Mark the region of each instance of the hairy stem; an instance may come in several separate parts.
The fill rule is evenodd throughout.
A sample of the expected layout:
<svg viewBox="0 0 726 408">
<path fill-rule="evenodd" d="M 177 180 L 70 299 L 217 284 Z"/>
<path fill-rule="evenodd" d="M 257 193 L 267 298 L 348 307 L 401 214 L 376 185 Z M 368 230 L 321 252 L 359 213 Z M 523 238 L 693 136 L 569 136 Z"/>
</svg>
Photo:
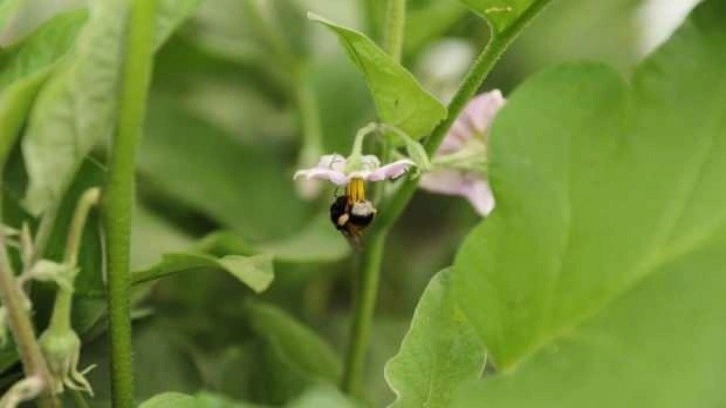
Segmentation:
<svg viewBox="0 0 726 408">
<path fill-rule="evenodd" d="M 17 347 L 26 377 L 37 375 L 43 379 L 44 391 L 39 400 L 39 407 L 60 407 L 59 403 L 55 396 L 52 377 L 37 341 L 32 321 L 28 312 L 25 308 L 24 295 L 20 293 L 20 288 L 16 281 L 7 253 L 4 236 L 0 232 L 0 296 L 7 313 L 8 323 Z"/>
<path fill-rule="evenodd" d="M 111 357 L 111 382 L 113 407 L 130 408 L 134 406 L 134 394 L 131 334 L 130 303 L 130 274 L 129 263 L 130 229 L 135 186 L 134 167 L 137 148 L 140 137 L 152 67 L 154 28 L 155 2 L 146 0 L 130 0 L 131 7 L 127 29 L 125 65 L 123 71 L 121 97 L 119 109 L 118 129 L 113 138 L 106 192 L 104 218 L 108 255 L 108 302 Z"/>
<path fill-rule="evenodd" d="M 406 0 L 388 0 L 387 6 L 383 48 L 395 61 L 400 61 L 402 53 L 405 31 Z"/>
</svg>

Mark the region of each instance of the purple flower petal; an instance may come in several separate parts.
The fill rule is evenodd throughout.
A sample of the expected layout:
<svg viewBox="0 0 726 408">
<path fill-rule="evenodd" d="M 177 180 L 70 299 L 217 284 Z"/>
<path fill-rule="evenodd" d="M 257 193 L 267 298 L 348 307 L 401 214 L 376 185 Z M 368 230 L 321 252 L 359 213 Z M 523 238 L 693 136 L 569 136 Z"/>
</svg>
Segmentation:
<svg viewBox="0 0 726 408">
<path fill-rule="evenodd" d="M 449 195 L 458 195 L 466 198 L 480 215 L 485 216 L 489 214 L 494 208 L 494 198 L 487 181 L 472 173 L 465 173 L 454 170 L 441 170 L 425 174 L 422 178 L 419 184 L 420 187 L 430 192 Z"/>
<path fill-rule="evenodd" d="M 494 90 L 489 92 L 481 94 L 469 101 L 464 109 L 455 121 L 438 150 L 437 154 L 446 154 L 454 152 L 462 148 L 465 143 L 470 139 L 476 137 L 485 137 L 496 114 L 506 101 L 499 90 Z"/>
<path fill-rule="evenodd" d="M 408 168 L 415 165 L 413 161 L 409 159 L 403 159 L 388 164 L 383 166 L 372 172 L 370 174 L 367 178 L 368 181 L 379 181 L 387 179 L 394 179 L 404 174 Z"/>
</svg>

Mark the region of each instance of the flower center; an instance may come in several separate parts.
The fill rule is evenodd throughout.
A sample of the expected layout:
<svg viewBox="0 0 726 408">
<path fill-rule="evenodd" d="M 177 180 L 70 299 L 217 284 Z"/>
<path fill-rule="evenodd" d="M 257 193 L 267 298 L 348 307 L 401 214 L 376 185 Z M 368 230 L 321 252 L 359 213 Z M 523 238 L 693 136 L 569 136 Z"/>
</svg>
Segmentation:
<svg viewBox="0 0 726 408">
<path fill-rule="evenodd" d="M 346 194 L 348 198 L 349 203 L 353 204 L 353 203 L 365 201 L 365 181 L 361 178 L 352 178 L 346 187 Z"/>
</svg>

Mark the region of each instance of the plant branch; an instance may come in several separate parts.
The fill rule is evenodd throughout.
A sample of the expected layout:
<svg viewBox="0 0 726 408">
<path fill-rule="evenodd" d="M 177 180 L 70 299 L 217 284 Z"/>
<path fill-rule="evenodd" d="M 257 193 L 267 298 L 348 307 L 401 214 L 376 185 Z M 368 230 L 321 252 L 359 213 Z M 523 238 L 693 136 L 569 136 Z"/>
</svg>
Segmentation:
<svg viewBox="0 0 726 408">
<path fill-rule="evenodd" d="M 145 0 L 130 0 L 130 10 L 126 38 L 126 56 L 122 79 L 121 99 L 119 109 L 118 129 L 113 138 L 105 199 L 104 220 L 108 253 L 108 302 L 111 356 L 111 382 L 113 407 L 130 408 L 135 406 L 134 395 L 130 308 L 130 274 L 129 265 L 130 227 L 135 188 L 134 174 L 136 153 L 141 131 L 152 67 L 155 7 L 156 2 Z"/>
<path fill-rule="evenodd" d="M 386 14 L 383 49 L 395 60 L 400 62 L 402 53 L 405 31 L 406 0 L 388 0 L 388 5 Z"/>
<path fill-rule="evenodd" d="M 59 407 L 58 399 L 56 399 L 51 375 L 36 338 L 34 328 L 29 314 L 25 307 L 24 295 L 20 293 L 20 287 L 17 283 L 7 253 L 4 235 L 0 233 L 0 296 L 7 313 L 9 326 L 22 362 L 25 375 L 27 378 L 37 375 L 42 378 L 44 385 L 44 391 L 40 398 L 39 403 L 40 407 Z"/>
<path fill-rule="evenodd" d="M 355 297 L 355 304 L 353 313 L 354 319 L 351 329 L 350 343 L 346 357 L 344 374 L 341 388 L 347 395 L 360 396 L 366 352 L 368 347 L 372 321 L 375 310 L 384 247 L 386 236 L 380 233 L 369 237 L 362 258 L 362 265 L 357 278 L 359 285 L 354 291 Z"/>
</svg>

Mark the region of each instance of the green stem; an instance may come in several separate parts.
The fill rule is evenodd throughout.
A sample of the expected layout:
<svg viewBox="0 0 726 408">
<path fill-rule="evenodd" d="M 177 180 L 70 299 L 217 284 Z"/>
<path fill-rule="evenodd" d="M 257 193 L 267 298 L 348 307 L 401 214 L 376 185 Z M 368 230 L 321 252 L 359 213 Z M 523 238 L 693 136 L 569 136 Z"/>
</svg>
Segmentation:
<svg viewBox="0 0 726 408">
<path fill-rule="evenodd" d="M 135 188 L 134 174 L 136 153 L 142 126 L 152 68 L 155 8 L 155 2 L 146 0 L 130 0 L 130 11 L 127 32 L 125 65 L 123 71 L 121 96 L 117 131 L 113 138 L 106 191 L 104 218 L 108 256 L 108 302 L 111 357 L 111 381 L 113 406 L 119 408 L 130 408 L 135 406 L 134 395 L 130 308 L 130 276 L 129 263 L 130 227 Z"/>
<path fill-rule="evenodd" d="M 360 283 L 355 293 L 357 294 L 354 309 L 354 319 L 351 331 L 350 343 L 346 357 L 344 375 L 342 382 L 342 390 L 349 395 L 359 396 L 361 392 L 363 371 L 370 334 L 372 321 L 375 309 L 383 253 L 386 235 L 379 233 L 368 237 L 362 259 L 363 264 L 358 277 Z"/>
<path fill-rule="evenodd" d="M 356 305 L 351 341 L 351 346 L 347 357 L 342 387 L 344 391 L 354 395 L 360 391 L 363 366 L 374 309 L 384 244 L 389 230 L 401 214 L 417 189 L 418 179 L 412 178 L 405 181 L 392 198 L 382 206 L 368 236 L 368 246 L 363 256 L 361 299 Z M 434 130 L 424 146 L 428 155 L 435 153 L 456 118 L 481 85 L 497 61 L 519 33 L 541 10 L 551 0 L 540 0 L 530 7 L 515 23 L 502 33 L 494 36 L 478 57 L 454 96 L 448 107 L 448 115 Z"/>
<path fill-rule="evenodd" d="M 386 239 L 387 231 L 379 229 L 368 236 L 358 279 L 360 283 L 354 292 L 356 299 L 353 314 L 353 323 L 351 329 L 350 343 L 346 359 L 341 387 L 343 391 L 350 395 L 360 395 L 366 353 L 368 346 L 377 297 L 383 253 Z M 389 0 L 384 35 L 384 49 L 396 61 L 400 61 L 402 52 L 404 33 L 406 0 Z M 360 133 L 365 130 L 369 132 L 379 127 L 374 123 L 362 129 L 356 137 L 353 148 L 353 153 L 361 154 L 363 137 Z"/>
<path fill-rule="evenodd" d="M 19 356 L 23 364 L 24 373 L 27 378 L 38 374 L 43 380 L 45 385 L 44 391 L 39 401 L 39 407 L 60 407 L 59 403 L 55 396 L 54 384 L 51 375 L 36 338 L 34 328 L 29 314 L 25 307 L 24 295 L 20 293 L 20 288 L 16 281 L 14 273 L 7 254 L 4 236 L 0 233 L 0 296 L 7 313 L 9 327 L 13 335 Z"/>
<path fill-rule="evenodd" d="M 400 61 L 402 53 L 405 31 L 406 0 L 388 0 L 388 5 L 386 13 L 386 23 L 385 27 L 383 49 L 396 61 Z"/>
<path fill-rule="evenodd" d="M 68 234 L 63 263 L 74 269 L 71 273 L 71 278 L 69 282 L 72 287 L 75 276 L 75 269 L 77 265 L 77 260 L 83 233 L 90 209 L 98 203 L 100 198 L 100 188 L 89 188 L 80 198 L 75 209 Z M 71 330 L 71 319 L 73 290 L 60 286 L 59 285 L 55 300 L 50 325 L 50 329 L 60 332 L 66 332 Z"/>
</svg>

